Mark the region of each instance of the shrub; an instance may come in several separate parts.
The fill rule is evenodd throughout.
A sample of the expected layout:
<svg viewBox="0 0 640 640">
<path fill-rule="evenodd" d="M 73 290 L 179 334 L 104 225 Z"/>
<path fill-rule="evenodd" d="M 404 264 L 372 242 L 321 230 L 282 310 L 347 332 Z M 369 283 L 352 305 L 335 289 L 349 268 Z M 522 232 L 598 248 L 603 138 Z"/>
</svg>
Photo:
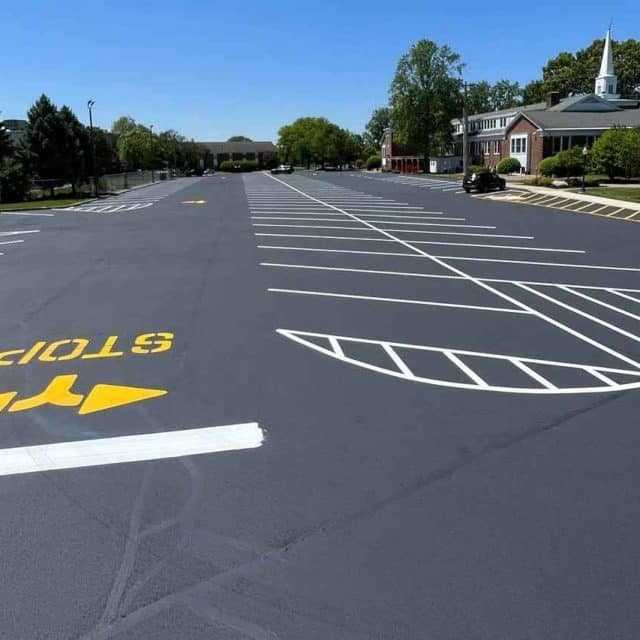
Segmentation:
<svg viewBox="0 0 640 640">
<path fill-rule="evenodd" d="M 503 174 L 520 172 L 521 165 L 518 159 L 514 158 L 505 158 L 499 162 L 496 168 L 496 172 Z"/>
<path fill-rule="evenodd" d="M 253 171 L 258 168 L 258 162 L 254 160 L 239 160 L 237 161 L 229 160 L 221 163 L 219 169 L 220 171 L 233 172 L 244 172 Z"/>
<path fill-rule="evenodd" d="M 19 202 L 24 200 L 30 188 L 30 177 L 22 164 L 12 160 L 4 159 L 0 165 L 0 201 L 5 202 Z"/>
<path fill-rule="evenodd" d="M 469 173 L 480 173 L 484 171 L 487 171 L 487 168 L 482 165 L 470 165 L 469 168 Z"/>
<path fill-rule="evenodd" d="M 367 170 L 379 169 L 381 166 L 381 156 L 376 154 L 369 156 L 366 162 L 366 166 Z"/>
<path fill-rule="evenodd" d="M 550 177 L 556 174 L 557 166 L 557 161 L 555 155 L 544 159 L 539 163 L 538 170 L 541 175 L 546 177 Z"/>
</svg>

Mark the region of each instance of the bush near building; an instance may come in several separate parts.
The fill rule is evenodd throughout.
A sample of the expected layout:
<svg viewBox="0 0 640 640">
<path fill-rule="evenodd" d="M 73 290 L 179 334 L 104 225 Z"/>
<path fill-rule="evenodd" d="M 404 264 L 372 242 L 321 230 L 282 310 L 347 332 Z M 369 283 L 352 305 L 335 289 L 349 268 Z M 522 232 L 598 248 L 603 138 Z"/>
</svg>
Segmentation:
<svg viewBox="0 0 640 640">
<path fill-rule="evenodd" d="M 220 164 L 219 170 L 229 172 L 246 172 L 253 171 L 258 169 L 258 162 L 254 160 L 242 160 L 236 161 L 228 160 L 230 161 L 225 161 Z"/>
<path fill-rule="evenodd" d="M 640 128 L 627 129 L 615 128 L 603 133 L 594 144 L 592 151 L 592 161 L 597 168 L 605 173 L 612 180 L 619 176 L 629 178 L 640 175 Z"/>
<path fill-rule="evenodd" d="M 581 147 L 576 146 L 568 150 L 561 152 L 553 156 L 543 159 L 539 164 L 538 170 L 542 176 L 549 177 L 561 177 L 578 176 L 582 175 L 583 171 L 592 168 L 588 164 L 585 168 L 585 163 Z"/>
<path fill-rule="evenodd" d="M 508 157 L 510 158 L 505 158 L 499 162 L 496 168 L 497 173 L 503 174 L 507 174 L 520 172 L 521 168 L 521 165 L 518 159 Z"/>
<path fill-rule="evenodd" d="M 366 162 L 366 166 L 367 170 L 372 170 L 381 168 L 381 155 L 375 154 L 368 157 Z"/>
</svg>

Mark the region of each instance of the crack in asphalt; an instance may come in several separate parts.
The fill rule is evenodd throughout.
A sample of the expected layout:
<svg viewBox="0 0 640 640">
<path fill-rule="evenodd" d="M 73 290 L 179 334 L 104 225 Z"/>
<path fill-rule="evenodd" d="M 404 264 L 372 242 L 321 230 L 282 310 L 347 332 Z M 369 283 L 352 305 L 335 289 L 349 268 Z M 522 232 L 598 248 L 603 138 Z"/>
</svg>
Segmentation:
<svg viewBox="0 0 640 640">
<path fill-rule="evenodd" d="M 284 561 L 287 553 L 294 547 L 319 534 L 325 535 L 348 527 L 375 514 L 394 504 L 455 475 L 459 471 L 496 452 L 510 449 L 532 439 L 552 432 L 581 416 L 617 401 L 628 392 L 620 392 L 599 398 L 585 406 L 565 413 L 544 425 L 533 427 L 515 435 L 492 438 L 491 442 L 474 453 L 466 453 L 451 463 L 421 476 L 396 490 L 383 499 L 375 502 L 362 509 L 343 516 L 327 520 L 305 530 L 276 548 L 260 554 L 251 560 L 220 572 L 194 584 L 162 597 L 119 618 L 113 618 L 110 624 L 99 625 L 89 633 L 81 636 L 81 640 L 107 640 L 175 605 L 185 605 L 211 621 L 224 623 L 225 616 L 211 604 L 204 607 L 203 599 L 211 587 L 222 587 L 238 577 L 246 578 L 259 572 L 271 561 Z M 248 637 L 257 640 L 270 640 L 278 637 L 272 633 L 246 621 L 241 621 L 246 627 L 239 626 L 231 627 Z M 252 597 L 247 594 L 233 590 L 241 597 Z M 252 635 L 246 630 L 255 628 L 257 635 Z"/>
</svg>

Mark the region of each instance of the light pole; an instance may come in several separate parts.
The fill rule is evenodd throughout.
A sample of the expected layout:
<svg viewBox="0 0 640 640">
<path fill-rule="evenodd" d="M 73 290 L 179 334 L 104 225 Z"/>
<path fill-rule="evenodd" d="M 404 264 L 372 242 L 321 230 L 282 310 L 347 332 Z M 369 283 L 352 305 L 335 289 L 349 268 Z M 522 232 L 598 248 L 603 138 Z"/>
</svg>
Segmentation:
<svg viewBox="0 0 640 640">
<path fill-rule="evenodd" d="M 469 156 L 468 133 L 468 120 L 467 97 L 468 83 L 464 81 L 463 96 L 463 173 L 466 177 L 469 169 Z"/>
<path fill-rule="evenodd" d="M 151 171 L 152 183 L 156 182 L 155 181 L 153 165 L 153 129 L 154 125 L 150 125 L 149 127 L 150 133 L 150 157 Z"/>
<path fill-rule="evenodd" d="M 98 184 L 97 177 L 96 158 L 94 136 L 93 132 L 92 113 L 92 109 L 95 104 L 95 100 L 89 100 L 87 103 L 89 113 L 90 125 L 90 141 L 91 147 L 93 176 L 94 196 L 98 198 Z"/>
<path fill-rule="evenodd" d="M 582 166 L 582 178 L 581 193 L 586 193 L 585 184 L 586 163 L 587 157 L 589 153 L 589 148 L 585 145 L 582 150 L 583 165 Z"/>
</svg>

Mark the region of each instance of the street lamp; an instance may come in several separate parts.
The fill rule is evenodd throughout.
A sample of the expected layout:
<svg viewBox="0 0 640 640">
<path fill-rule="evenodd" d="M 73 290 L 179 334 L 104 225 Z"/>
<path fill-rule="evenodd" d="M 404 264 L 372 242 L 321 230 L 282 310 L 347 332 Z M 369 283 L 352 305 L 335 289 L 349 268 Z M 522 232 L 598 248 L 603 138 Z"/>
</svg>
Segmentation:
<svg viewBox="0 0 640 640">
<path fill-rule="evenodd" d="M 150 157 L 151 171 L 152 183 L 154 183 L 155 182 L 153 165 L 153 129 L 154 125 L 150 125 L 149 127 L 150 133 Z"/>
<path fill-rule="evenodd" d="M 96 158 L 94 137 L 93 132 L 92 113 L 92 109 L 95 104 L 95 100 L 89 100 L 87 103 L 89 113 L 90 125 L 90 139 L 92 158 L 93 179 L 94 195 L 96 197 L 98 197 L 98 186 L 97 175 Z"/>
<path fill-rule="evenodd" d="M 586 193 L 585 184 L 586 163 L 588 154 L 589 154 L 589 149 L 587 145 L 585 145 L 582 150 L 583 165 L 582 168 L 582 178 L 581 193 Z"/>
</svg>

